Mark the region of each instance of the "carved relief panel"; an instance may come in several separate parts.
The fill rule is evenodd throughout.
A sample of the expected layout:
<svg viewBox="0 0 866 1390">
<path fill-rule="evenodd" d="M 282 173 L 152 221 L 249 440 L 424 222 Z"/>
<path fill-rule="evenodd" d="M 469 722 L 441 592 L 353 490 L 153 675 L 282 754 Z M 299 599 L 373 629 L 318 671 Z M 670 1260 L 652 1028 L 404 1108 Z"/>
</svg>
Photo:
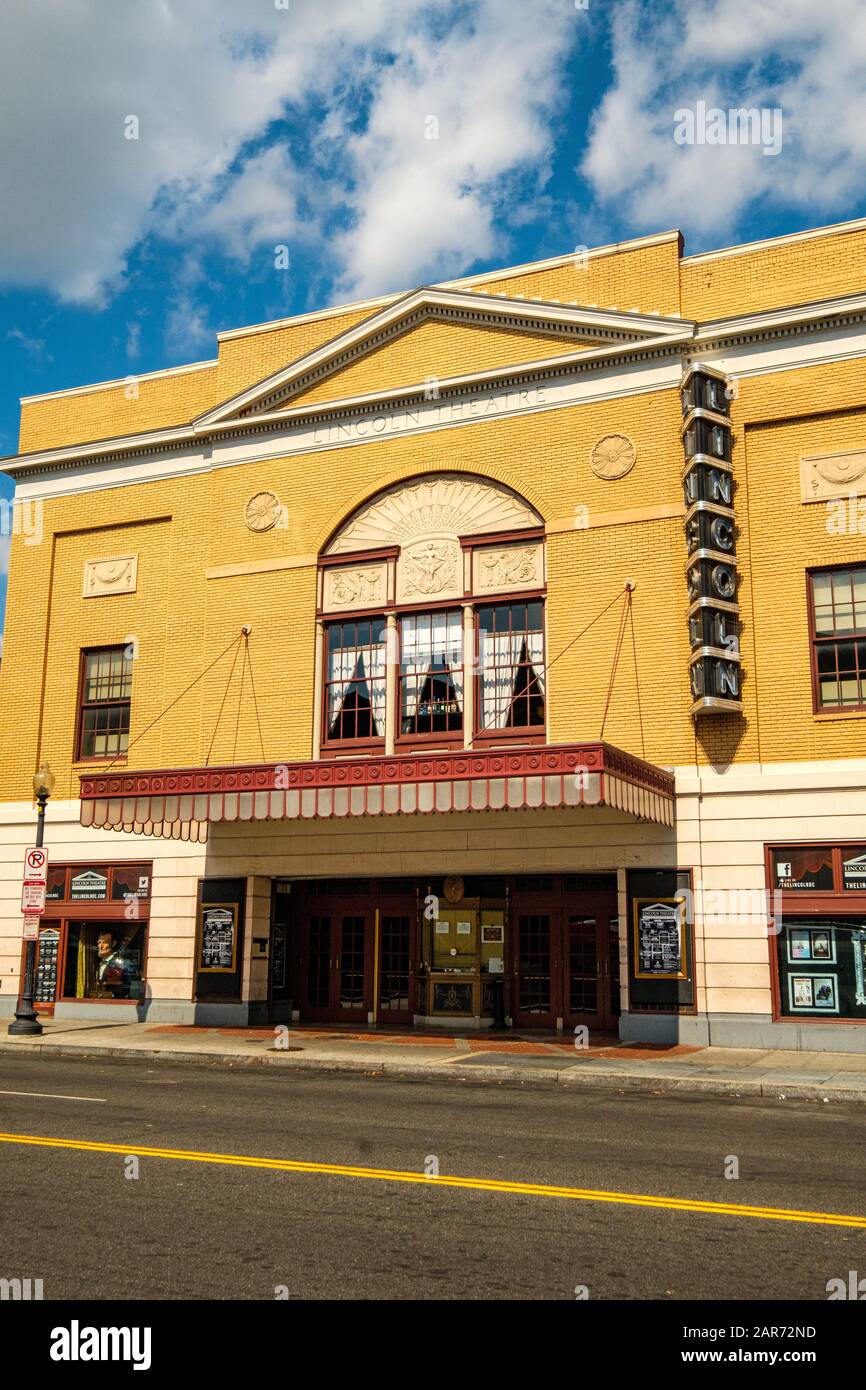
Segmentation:
<svg viewBox="0 0 866 1390">
<path fill-rule="evenodd" d="M 526 530 L 541 525 L 541 517 L 502 483 L 465 474 L 442 473 L 397 484 L 362 506 L 331 540 L 326 552 L 330 556 L 347 554 L 346 568 L 327 569 L 322 602 L 325 612 L 351 607 L 368 608 L 386 600 L 415 607 L 425 603 L 463 599 L 469 591 L 484 593 L 512 591 L 535 587 L 544 582 L 543 547 L 534 540 L 485 547 L 474 561 L 469 547 L 464 553 L 459 537 Z M 365 576 L 375 572 L 376 563 L 362 565 L 349 559 L 351 552 L 368 552 L 384 546 L 400 547 L 392 584 L 374 590 L 365 586 Z M 351 597 L 357 588 L 364 592 L 364 597 Z"/>
<path fill-rule="evenodd" d="M 473 553 L 473 592 L 477 595 L 512 591 L 517 592 L 538 587 L 544 583 L 544 560 L 543 545 L 540 541 L 527 544 L 515 544 L 477 549 Z"/>
<path fill-rule="evenodd" d="M 435 536 L 402 549 L 397 569 L 397 603 L 414 601 L 427 597 L 442 599 L 463 596 L 463 569 L 462 554 L 457 538 Z"/>
<path fill-rule="evenodd" d="M 388 562 L 382 561 L 327 569 L 324 574 L 323 607 L 325 611 L 363 610 L 382 605 L 388 601 L 387 584 Z"/>
<path fill-rule="evenodd" d="M 866 495 L 866 449 L 805 456 L 801 457 L 801 498 L 803 502 L 820 501 L 853 495 L 857 496 Z"/>
<path fill-rule="evenodd" d="M 137 585 L 138 554 L 86 560 L 84 565 L 83 594 L 85 598 L 100 596 L 135 593 Z"/>
</svg>

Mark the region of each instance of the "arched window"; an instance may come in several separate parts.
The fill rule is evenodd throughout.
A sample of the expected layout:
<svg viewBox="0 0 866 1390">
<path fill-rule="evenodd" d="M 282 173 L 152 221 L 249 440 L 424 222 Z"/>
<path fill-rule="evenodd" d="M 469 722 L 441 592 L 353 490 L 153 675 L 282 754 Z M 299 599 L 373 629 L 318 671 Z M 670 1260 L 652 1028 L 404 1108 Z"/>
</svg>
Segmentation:
<svg viewBox="0 0 866 1390">
<path fill-rule="evenodd" d="M 318 598 L 320 653 L 317 668 L 317 701 L 321 702 L 319 751 L 324 757 L 366 752 L 398 752 L 545 740 L 545 650 L 544 627 L 545 559 L 543 520 L 522 498 L 501 484 L 472 475 L 442 473 L 398 484 L 363 504 L 334 535 L 320 558 Z"/>
</svg>

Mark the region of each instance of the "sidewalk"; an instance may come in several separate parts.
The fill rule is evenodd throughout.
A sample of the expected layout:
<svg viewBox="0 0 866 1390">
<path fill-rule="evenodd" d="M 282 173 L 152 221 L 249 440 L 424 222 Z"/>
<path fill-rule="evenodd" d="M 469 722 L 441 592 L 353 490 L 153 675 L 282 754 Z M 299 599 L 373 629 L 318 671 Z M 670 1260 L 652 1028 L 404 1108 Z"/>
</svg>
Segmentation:
<svg viewBox="0 0 866 1390">
<path fill-rule="evenodd" d="M 119 1024 L 49 1019 L 40 1038 L 8 1038 L 5 1025 L 0 1030 L 0 1053 L 35 1052 L 42 1056 L 119 1057 L 229 1066 L 271 1066 L 302 1071 L 352 1073 L 445 1082 L 482 1081 L 536 1087 L 600 1088 L 655 1093 L 679 1092 L 792 1099 L 866 1101 L 866 1055 L 677 1046 L 655 1047 L 601 1038 L 579 1051 L 570 1039 L 559 1040 L 523 1033 L 453 1035 L 405 1030 L 348 1030 L 338 1026 L 294 1027 L 288 1032 L 271 1028 L 216 1028 L 139 1023 Z"/>
</svg>

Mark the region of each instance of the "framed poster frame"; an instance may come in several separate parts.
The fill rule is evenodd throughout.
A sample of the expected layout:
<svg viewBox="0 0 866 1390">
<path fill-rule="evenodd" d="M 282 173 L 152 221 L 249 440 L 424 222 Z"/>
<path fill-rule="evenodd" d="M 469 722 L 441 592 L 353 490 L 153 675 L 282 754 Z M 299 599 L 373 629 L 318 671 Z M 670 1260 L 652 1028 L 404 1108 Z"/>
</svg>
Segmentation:
<svg viewBox="0 0 866 1390">
<path fill-rule="evenodd" d="M 238 925 L 239 912 L 237 903 L 224 902 L 220 903 L 199 903 L 196 951 L 196 970 L 198 974 L 234 974 L 237 969 Z M 231 949 L 231 964 L 227 966 L 212 966 L 203 963 L 205 919 L 207 914 L 219 911 L 231 913 L 232 944 Z"/>
<path fill-rule="evenodd" d="M 633 899 L 633 961 L 634 965 L 633 978 L 654 981 L 687 980 L 689 976 L 687 965 L 687 946 L 685 935 L 688 925 L 685 919 L 686 900 L 681 896 L 673 897 L 641 897 Z M 679 971 L 645 971 L 640 969 L 642 912 L 647 908 L 655 906 L 671 906 L 675 909 L 678 938 L 678 949 Z"/>
</svg>

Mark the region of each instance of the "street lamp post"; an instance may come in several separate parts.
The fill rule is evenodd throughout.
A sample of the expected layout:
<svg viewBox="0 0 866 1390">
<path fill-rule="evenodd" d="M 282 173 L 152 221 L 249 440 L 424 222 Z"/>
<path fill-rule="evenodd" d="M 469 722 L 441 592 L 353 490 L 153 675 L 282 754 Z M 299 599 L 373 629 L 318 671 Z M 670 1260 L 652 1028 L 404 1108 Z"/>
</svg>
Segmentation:
<svg viewBox="0 0 866 1390">
<path fill-rule="evenodd" d="M 36 1013 L 33 1000 L 37 941 L 28 940 L 26 944 L 26 958 L 24 987 L 20 1004 L 8 1029 L 9 1035 L 39 1035 L 44 1031 Z M 55 785 L 55 778 L 47 764 L 43 764 L 33 779 L 33 788 L 38 807 L 36 847 L 43 848 L 46 807 Z"/>
</svg>

